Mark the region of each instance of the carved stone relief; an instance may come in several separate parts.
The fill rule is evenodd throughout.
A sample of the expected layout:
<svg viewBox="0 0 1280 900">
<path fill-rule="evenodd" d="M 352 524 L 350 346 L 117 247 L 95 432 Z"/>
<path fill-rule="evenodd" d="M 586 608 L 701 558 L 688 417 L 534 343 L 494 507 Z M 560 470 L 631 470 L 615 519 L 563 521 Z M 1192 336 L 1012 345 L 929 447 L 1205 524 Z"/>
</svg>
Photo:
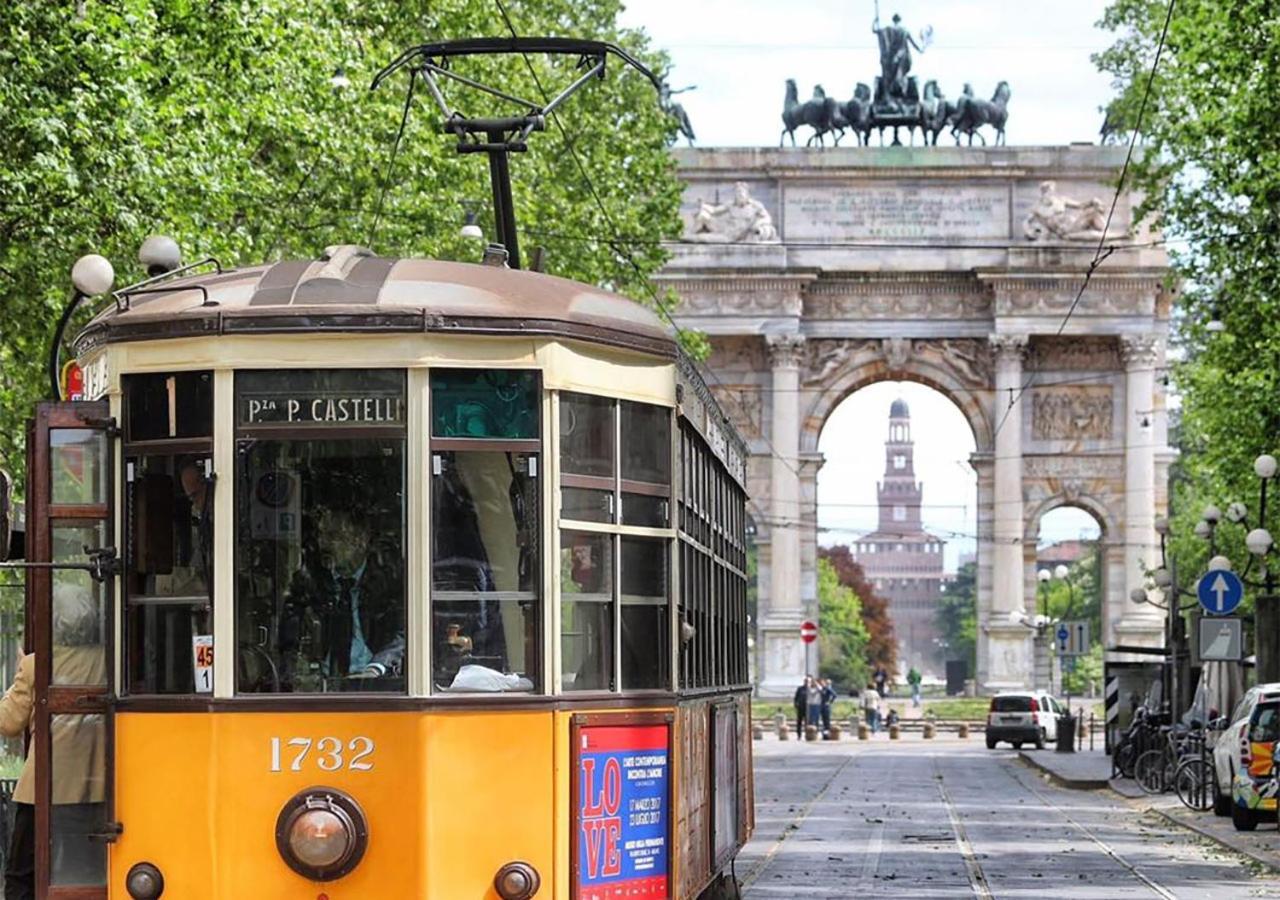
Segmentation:
<svg viewBox="0 0 1280 900">
<path fill-rule="evenodd" d="M 1109 227 L 1111 237 L 1120 237 L 1127 233 L 1127 229 L 1120 228 L 1114 219 L 1109 225 L 1107 207 L 1101 198 L 1093 197 L 1086 200 L 1074 199 L 1058 192 L 1054 181 L 1047 180 L 1040 183 L 1040 194 L 1038 200 L 1023 222 L 1024 235 L 1028 241 L 1100 241 Z"/>
<path fill-rule="evenodd" d="M 1110 438 L 1113 432 L 1114 403 L 1111 386 L 1076 386 L 1034 389 L 1032 403 L 1032 432 L 1034 438 L 1042 440 L 1065 440 Z"/>
<path fill-rule="evenodd" d="M 802 302 L 798 290 L 793 293 L 747 286 L 740 291 L 706 291 L 682 293 L 678 312 L 687 315 L 710 315 L 714 314 L 739 315 L 771 315 L 790 316 L 799 315 L 802 310 Z"/>
<path fill-rule="evenodd" d="M 1028 478 L 1049 478 L 1078 479 L 1085 478 L 1122 479 L 1124 474 L 1123 458 L 1119 456 L 1053 456 L 1024 456 L 1023 465 L 1024 476 Z"/>
<path fill-rule="evenodd" d="M 820 339 L 808 341 L 808 356 L 806 370 L 803 380 L 806 385 L 818 385 L 826 381 L 847 363 L 856 353 L 868 349 L 876 349 L 879 342 L 872 340 L 844 339 Z"/>
<path fill-rule="evenodd" d="M 918 354 L 934 351 L 939 355 L 968 383 L 985 388 L 991 386 L 993 375 L 993 357 L 991 347 L 988 341 L 975 339 L 944 339 L 915 340 L 914 350 Z"/>
<path fill-rule="evenodd" d="M 902 369 L 914 357 L 914 350 L 913 343 L 910 339 L 901 337 L 891 337 L 882 340 L 882 352 L 891 370 Z"/>
<path fill-rule="evenodd" d="M 1073 371 L 1118 370 L 1120 366 L 1119 348 L 1115 339 L 1108 337 L 1037 337 L 1032 345 L 1030 366 L 1036 371 Z"/>
<path fill-rule="evenodd" d="M 749 187 L 744 181 L 735 182 L 733 200 L 727 203 L 709 202 L 704 199 L 699 200 L 699 207 L 683 240 L 693 242 L 718 243 L 777 243 L 779 238 L 770 214 L 761 202 L 751 197 Z"/>
<path fill-rule="evenodd" d="M 707 368 L 722 373 L 727 370 L 740 371 L 757 371 L 765 368 L 765 349 L 762 341 L 757 337 L 723 338 L 713 338 L 711 355 L 707 362 Z"/>
<path fill-rule="evenodd" d="M 804 336 L 793 334 L 776 334 L 766 336 L 766 342 L 772 367 L 777 368 L 798 368 L 804 356 L 806 342 Z"/>
<path fill-rule="evenodd" d="M 984 293 L 959 293 L 934 295 L 912 294 L 850 294 L 821 292 L 807 295 L 805 299 L 806 316 L 821 319 L 898 319 L 909 318 L 952 319 L 989 318 L 992 312 L 992 297 Z"/>
</svg>

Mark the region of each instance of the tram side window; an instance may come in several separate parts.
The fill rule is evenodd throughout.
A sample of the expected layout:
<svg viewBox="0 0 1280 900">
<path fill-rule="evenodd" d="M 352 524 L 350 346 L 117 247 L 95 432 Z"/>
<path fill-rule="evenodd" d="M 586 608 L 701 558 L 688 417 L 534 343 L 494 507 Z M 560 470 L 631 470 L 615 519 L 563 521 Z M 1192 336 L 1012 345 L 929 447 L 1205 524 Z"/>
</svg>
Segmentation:
<svg viewBox="0 0 1280 900">
<path fill-rule="evenodd" d="M 432 591 L 433 685 L 439 692 L 533 691 L 541 680 L 541 555 L 539 499 L 540 389 L 536 371 L 438 369 L 431 372 Z"/>
<path fill-rule="evenodd" d="M 124 376 L 125 554 L 124 578 L 127 692 L 138 694 L 184 694 L 212 691 L 212 666 L 197 664 L 196 647 L 212 645 L 213 505 L 212 433 L 213 403 L 212 373 L 205 371 Z"/>
<path fill-rule="evenodd" d="M 406 474 L 405 373 L 401 370 L 310 370 L 236 373 L 236 684 L 239 693 L 405 692 L 406 688 L 405 490 Z"/>
<path fill-rule="evenodd" d="M 748 623 L 746 610 L 745 493 L 715 457 L 701 436 L 686 422 L 681 421 L 680 432 L 682 465 L 695 476 L 682 478 L 680 497 L 681 593 L 679 607 L 682 621 L 694 628 L 691 638 L 681 646 L 680 660 L 681 686 L 685 688 L 717 687 L 747 683 L 746 646 Z"/>
<path fill-rule="evenodd" d="M 561 683 L 563 691 L 614 690 L 620 685 L 623 690 L 662 689 L 670 686 L 670 540 L 645 532 L 637 534 L 630 529 L 665 529 L 670 527 L 671 470 L 671 411 L 667 407 L 565 392 L 559 397 L 561 530 Z M 594 523 L 596 530 L 589 531 L 576 523 Z"/>
</svg>

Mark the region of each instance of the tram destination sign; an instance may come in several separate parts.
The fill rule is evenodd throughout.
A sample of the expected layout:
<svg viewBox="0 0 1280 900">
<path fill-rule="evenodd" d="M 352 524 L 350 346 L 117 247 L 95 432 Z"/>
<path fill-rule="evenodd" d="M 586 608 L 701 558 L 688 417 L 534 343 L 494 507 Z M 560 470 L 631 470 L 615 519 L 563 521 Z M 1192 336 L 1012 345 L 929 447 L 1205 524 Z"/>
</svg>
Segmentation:
<svg viewBox="0 0 1280 900">
<path fill-rule="evenodd" d="M 362 394 L 323 392 L 301 392 L 288 394 L 243 394 L 239 399 L 239 421 L 242 426 L 270 426 L 291 425 L 301 427 L 369 427 L 402 425 L 405 421 L 404 397 L 398 392 L 374 392 Z"/>
<path fill-rule="evenodd" d="M 620 896 L 633 900 L 657 900 L 668 897 L 670 855 L 670 724 L 583 725 L 576 730 L 577 743 L 574 876 L 575 880 L 574 900 L 608 900 Z"/>
</svg>

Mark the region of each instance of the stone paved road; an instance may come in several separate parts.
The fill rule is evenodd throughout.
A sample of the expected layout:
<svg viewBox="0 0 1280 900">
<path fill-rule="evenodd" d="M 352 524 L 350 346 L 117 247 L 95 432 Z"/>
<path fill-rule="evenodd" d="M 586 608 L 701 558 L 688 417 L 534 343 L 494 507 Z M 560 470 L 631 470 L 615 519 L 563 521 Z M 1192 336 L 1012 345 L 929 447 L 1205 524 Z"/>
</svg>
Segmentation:
<svg viewBox="0 0 1280 900">
<path fill-rule="evenodd" d="M 1071 900 L 1125 898 L 1280 898 L 1280 876 L 1254 873 L 1243 860 L 1108 793 L 1057 789 L 1023 765 L 1012 751 L 989 751 L 976 741 L 945 740 L 925 742 L 916 737 L 899 742 L 812 744 L 770 740 L 754 742 L 757 803 L 757 835 L 739 857 L 735 868 L 749 900 L 776 898 L 1067 898 Z"/>
</svg>

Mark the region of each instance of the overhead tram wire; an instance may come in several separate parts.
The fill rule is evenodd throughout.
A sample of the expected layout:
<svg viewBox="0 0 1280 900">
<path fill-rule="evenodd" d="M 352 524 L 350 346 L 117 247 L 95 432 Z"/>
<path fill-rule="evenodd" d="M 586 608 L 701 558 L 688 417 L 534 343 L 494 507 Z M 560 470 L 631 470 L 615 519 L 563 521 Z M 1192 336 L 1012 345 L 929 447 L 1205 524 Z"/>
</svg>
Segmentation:
<svg viewBox="0 0 1280 900">
<path fill-rule="evenodd" d="M 1079 303 L 1097 267 L 1114 253 L 1115 249 L 1106 249 L 1106 236 L 1109 230 L 1119 198 L 1122 193 L 1135 146 L 1166 40 L 1176 0 L 1169 0 L 1166 16 L 1135 121 L 1125 159 L 1093 260 L 1086 271 L 1082 283 L 1057 330 L 1056 336 L 1061 336 Z M 993 435 L 998 435 L 1008 419 L 1010 413 L 1034 382 L 1037 372 L 1034 368 L 1029 377 L 1015 396 L 1011 396 L 1010 401 Z"/>
<path fill-rule="evenodd" d="M 618 235 L 617 225 L 603 201 L 578 153 L 573 139 L 559 118 L 558 112 L 552 111 L 549 116 L 554 123 L 590 194 L 613 235 Z M 634 271 L 651 299 L 654 307 L 668 322 L 682 341 L 686 333 L 674 320 L 644 272 L 631 255 L 619 242 L 615 241 L 611 244 Z M 782 455 L 766 436 L 761 435 L 773 458 L 777 459 L 798 478 L 801 474 L 797 465 Z M 521 56 L 544 102 L 549 102 L 549 97 L 527 53 L 522 52 Z M 515 28 L 502 0 L 494 1 L 513 39 L 519 39 L 519 34 Z M 721 388 L 726 388 L 713 371 L 706 367 L 699 367 L 702 371 L 711 376 Z M 747 414 L 746 410 L 739 404 L 740 412 Z"/>
</svg>

